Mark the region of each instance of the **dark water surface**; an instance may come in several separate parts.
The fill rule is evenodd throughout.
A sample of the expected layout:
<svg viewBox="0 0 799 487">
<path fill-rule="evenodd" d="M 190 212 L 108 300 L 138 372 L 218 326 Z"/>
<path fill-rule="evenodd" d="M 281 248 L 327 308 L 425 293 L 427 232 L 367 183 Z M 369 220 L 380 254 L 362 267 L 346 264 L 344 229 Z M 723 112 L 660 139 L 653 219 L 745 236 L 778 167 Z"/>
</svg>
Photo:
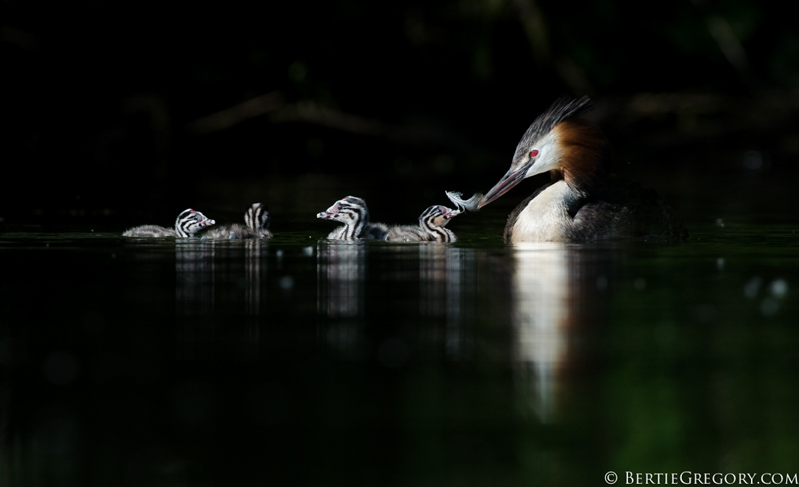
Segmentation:
<svg viewBox="0 0 799 487">
<path fill-rule="evenodd" d="M 453 245 L 391 245 L 383 243 L 331 243 L 291 230 L 263 242 L 209 242 L 196 240 L 126 239 L 115 233 L 0 233 L 0 360 L 2 364 L 0 482 L 4 485 L 357 485 L 438 486 L 605 485 L 605 472 L 616 471 L 623 485 L 626 472 L 799 473 L 799 335 L 798 320 L 799 248 L 795 226 L 730 224 L 694 226 L 690 240 L 680 244 L 531 245 L 510 248 L 466 223 L 457 228 L 461 242 Z"/>
</svg>

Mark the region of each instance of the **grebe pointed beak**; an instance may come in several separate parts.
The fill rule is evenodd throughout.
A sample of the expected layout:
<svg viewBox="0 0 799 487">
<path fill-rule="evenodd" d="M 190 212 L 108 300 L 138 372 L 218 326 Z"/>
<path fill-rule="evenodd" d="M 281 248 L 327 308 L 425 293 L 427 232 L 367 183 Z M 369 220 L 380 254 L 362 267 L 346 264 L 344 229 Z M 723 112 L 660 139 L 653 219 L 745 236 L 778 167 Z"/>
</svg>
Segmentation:
<svg viewBox="0 0 799 487">
<path fill-rule="evenodd" d="M 489 191 L 478 205 L 478 209 L 490 203 L 503 195 L 522 181 L 525 177 L 528 170 L 532 166 L 532 161 L 515 170 L 509 170 Z"/>
</svg>

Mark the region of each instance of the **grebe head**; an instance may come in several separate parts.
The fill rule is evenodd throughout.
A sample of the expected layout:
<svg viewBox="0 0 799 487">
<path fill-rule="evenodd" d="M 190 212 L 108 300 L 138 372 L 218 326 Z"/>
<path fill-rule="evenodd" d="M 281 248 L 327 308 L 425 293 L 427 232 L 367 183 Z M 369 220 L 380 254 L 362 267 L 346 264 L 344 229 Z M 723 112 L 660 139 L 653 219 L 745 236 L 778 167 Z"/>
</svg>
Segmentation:
<svg viewBox="0 0 799 487">
<path fill-rule="evenodd" d="M 419 222 L 422 227 L 430 226 L 437 227 L 443 227 L 448 223 L 450 219 L 461 213 L 460 210 L 454 210 L 440 205 L 436 205 L 428 208 L 420 215 Z"/>
<path fill-rule="evenodd" d="M 364 223 L 368 222 L 368 212 L 365 201 L 359 197 L 348 196 L 338 201 L 326 210 L 317 214 L 317 218 L 339 221 L 347 225 L 357 223 Z"/>
<path fill-rule="evenodd" d="M 200 230 L 211 225 L 216 224 L 214 220 L 208 218 L 200 212 L 194 210 L 189 208 L 180 213 L 176 221 L 175 230 L 180 237 L 188 237 L 192 236 Z"/>
<path fill-rule="evenodd" d="M 261 203 L 255 203 L 249 208 L 248 208 L 245 214 L 245 223 L 248 228 L 255 230 L 263 229 L 268 227 L 269 217 L 269 213 L 265 206 Z"/>
<path fill-rule="evenodd" d="M 564 97 L 555 101 L 548 110 L 538 117 L 527 130 L 517 146 L 510 169 L 483 198 L 478 207 L 482 207 L 503 195 L 524 179 L 541 173 L 550 172 L 554 180 L 563 179 L 572 187 L 580 191 L 584 191 L 594 184 L 597 178 L 609 172 L 608 159 L 605 154 L 606 144 L 604 137 L 598 129 L 589 123 L 576 117 L 592 109 L 593 105 L 590 99 L 585 96 L 578 99 Z"/>
</svg>

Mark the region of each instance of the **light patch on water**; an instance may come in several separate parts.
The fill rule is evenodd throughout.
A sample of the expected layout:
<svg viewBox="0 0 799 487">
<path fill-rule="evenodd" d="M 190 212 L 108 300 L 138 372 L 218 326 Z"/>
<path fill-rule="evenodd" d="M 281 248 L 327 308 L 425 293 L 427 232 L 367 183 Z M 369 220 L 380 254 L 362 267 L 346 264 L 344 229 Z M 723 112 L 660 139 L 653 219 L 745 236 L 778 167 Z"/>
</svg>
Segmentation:
<svg viewBox="0 0 799 487">
<path fill-rule="evenodd" d="M 770 285 L 770 290 L 772 295 L 777 298 L 784 298 L 788 291 L 788 284 L 786 280 L 782 279 L 775 279 Z"/>
<path fill-rule="evenodd" d="M 279 279 L 279 286 L 282 290 L 286 291 L 290 291 L 294 286 L 294 278 L 291 276 L 286 275 L 288 276 L 284 276 Z"/>
<path fill-rule="evenodd" d="M 759 276 L 755 276 L 750 279 L 744 286 L 743 292 L 745 297 L 752 299 L 758 295 L 760 288 L 762 284 L 762 280 Z"/>
</svg>

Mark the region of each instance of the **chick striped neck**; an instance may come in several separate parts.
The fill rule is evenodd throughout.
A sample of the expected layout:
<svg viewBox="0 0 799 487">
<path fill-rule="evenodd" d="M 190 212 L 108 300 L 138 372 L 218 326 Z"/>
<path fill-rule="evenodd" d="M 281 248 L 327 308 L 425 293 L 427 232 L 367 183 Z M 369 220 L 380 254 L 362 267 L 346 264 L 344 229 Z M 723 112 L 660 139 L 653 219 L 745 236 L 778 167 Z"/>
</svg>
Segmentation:
<svg viewBox="0 0 799 487">
<path fill-rule="evenodd" d="M 255 203 L 249 208 L 247 210 L 245 214 L 245 224 L 250 230 L 257 231 L 265 228 L 269 217 L 268 212 L 262 203 Z"/>
<path fill-rule="evenodd" d="M 435 206 L 429 208 L 423 212 L 419 219 L 420 226 L 424 231 L 432 236 L 435 241 L 442 242 L 451 242 L 454 238 L 454 234 L 449 230 L 443 227 L 448 221 L 444 217 L 443 213 L 439 207 Z"/>
<path fill-rule="evenodd" d="M 367 207 L 355 204 L 347 204 L 340 207 L 340 214 L 346 215 L 345 228 L 344 235 L 346 239 L 356 239 L 360 238 L 369 221 L 369 217 Z"/>
<path fill-rule="evenodd" d="M 200 212 L 191 209 L 187 209 L 180 213 L 175 224 L 175 230 L 178 236 L 185 238 L 190 237 L 203 228 L 212 224 L 215 223 Z"/>
</svg>

